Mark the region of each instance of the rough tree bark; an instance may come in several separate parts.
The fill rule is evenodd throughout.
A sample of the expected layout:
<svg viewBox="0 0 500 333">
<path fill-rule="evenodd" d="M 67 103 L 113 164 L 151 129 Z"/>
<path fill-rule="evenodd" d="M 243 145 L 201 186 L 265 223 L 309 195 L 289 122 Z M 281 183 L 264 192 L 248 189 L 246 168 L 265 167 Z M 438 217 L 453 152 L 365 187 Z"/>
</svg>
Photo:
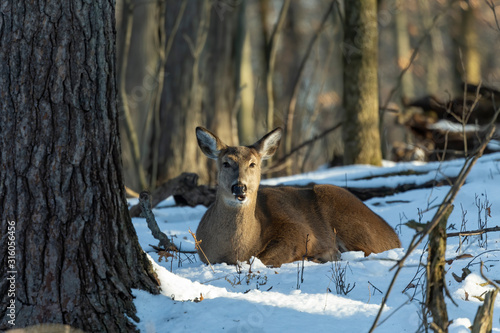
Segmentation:
<svg viewBox="0 0 500 333">
<path fill-rule="evenodd" d="M 344 149 L 344 164 L 366 164 L 381 165 L 381 150 L 379 124 L 377 69 L 378 69 L 378 42 L 376 0 L 363 1 L 354 0 L 345 2 L 345 14 L 343 52 L 344 56 L 344 91 L 343 95 L 344 115 L 343 127 Z"/>
<path fill-rule="evenodd" d="M 6 304 L 15 298 L 16 328 L 42 323 L 62 323 L 91 332 L 120 332 L 136 330 L 130 319 L 137 320 L 130 288 L 139 288 L 158 293 L 158 281 L 146 256 L 140 247 L 127 210 L 123 181 L 116 101 L 114 3 L 100 0 L 82 3 L 78 1 L 21 2 L 9 0 L 0 3 L 0 158 L 0 205 L 1 217 L 0 262 L 3 271 L 8 265 L 16 280 L 15 297 L 8 293 L 5 278 L 0 281 L 1 304 Z M 9 224 L 15 224 L 15 262 L 8 262 L 7 229 Z M 0 330 L 12 328 L 6 321 L 6 307 L 1 307 Z"/>
</svg>

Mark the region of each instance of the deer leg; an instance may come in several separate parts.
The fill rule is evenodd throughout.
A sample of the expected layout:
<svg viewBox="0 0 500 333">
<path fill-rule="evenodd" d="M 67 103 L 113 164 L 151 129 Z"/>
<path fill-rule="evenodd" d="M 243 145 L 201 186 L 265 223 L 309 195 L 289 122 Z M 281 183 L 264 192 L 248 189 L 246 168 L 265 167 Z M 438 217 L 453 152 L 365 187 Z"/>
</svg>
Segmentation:
<svg viewBox="0 0 500 333">
<path fill-rule="evenodd" d="M 275 267 L 280 267 L 284 263 L 292 262 L 296 260 L 301 260 L 303 255 L 305 254 L 305 246 L 302 250 L 302 247 L 295 244 L 291 244 L 284 239 L 272 239 L 267 245 L 263 251 L 259 254 L 257 256 L 265 265 Z"/>
</svg>

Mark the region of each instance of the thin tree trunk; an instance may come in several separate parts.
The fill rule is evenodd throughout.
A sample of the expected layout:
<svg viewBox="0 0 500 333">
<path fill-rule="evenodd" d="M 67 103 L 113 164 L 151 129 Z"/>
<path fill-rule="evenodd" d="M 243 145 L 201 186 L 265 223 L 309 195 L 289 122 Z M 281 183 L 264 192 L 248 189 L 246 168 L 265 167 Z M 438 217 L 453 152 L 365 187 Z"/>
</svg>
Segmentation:
<svg viewBox="0 0 500 333">
<path fill-rule="evenodd" d="M 237 28 L 240 8 L 236 7 L 223 11 L 216 6 L 211 13 L 211 22 L 205 47 L 203 57 L 203 67 L 200 81 L 203 88 L 203 111 L 207 116 L 206 125 L 218 134 L 223 141 L 230 145 L 236 145 L 238 140 L 236 120 L 236 114 L 240 103 L 237 92 L 237 77 L 238 70 L 236 58 L 236 46 L 235 39 L 237 39 L 238 32 Z M 210 175 L 215 175 L 216 171 L 213 168 Z M 194 149 L 198 150 L 197 144 Z M 242 6 L 241 1 L 238 5 Z"/>
<path fill-rule="evenodd" d="M 310 54 L 324 28 L 330 13 L 334 10 L 335 3 L 333 0 L 324 14 L 320 25 L 311 38 L 301 61 L 293 82 L 292 94 L 289 103 L 285 123 L 285 136 L 284 140 L 285 152 L 288 152 L 292 150 L 292 137 L 294 136 L 293 125 L 295 116 L 295 112 L 302 74 L 303 73 Z M 292 160 L 289 161 L 285 169 L 285 174 L 290 176 L 293 172 L 292 165 Z"/>
<path fill-rule="evenodd" d="M 450 24 L 453 38 L 452 38 L 454 46 L 453 49 L 453 81 L 455 90 L 452 95 L 463 95 L 462 82 L 472 83 L 477 85 L 481 79 L 480 68 L 480 58 L 479 51 L 477 47 L 477 41 L 478 39 L 475 26 L 475 10 L 468 2 L 464 2 L 465 9 L 456 3 L 451 16 L 451 20 Z"/>
<path fill-rule="evenodd" d="M 424 42 L 425 50 L 422 55 L 425 60 L 426 72 L 426 90 L 428 94 L 438 94 L 442 81 L 439 74 L 440 68 L 439 55 L 443 54 L 444 52 L 440 28 L 436 26 L 429 31 L 429 39 Z M 432 22 L 433 12 L 431 6 L 435 5 L 434 1 L 425 0 L 418 3 L 420 8 L 421 18 L 425 31 L 433 24 Z"/>
<path fill-rule="evenodd" d="M 345 18 L 343 50 L 344 54 L 344 91 L 343 95 L 344 113 L 343 129 L 344 147 L 344 164 L 366 164 L 381 165 L 381 148 L 379 126 L 378 93 L 377 73 L 378 65 L 378 38 L 376 14 L 376 0 L 363 1 L 359 0 L 345 1 Z"/>
<path fill-rule="evenodd" d="M 274 129 L 274 99 L 273 78 L 275 66 L 277 47 L 277 37 L 281 30 L 284 24 L 287 12 L 290 5 L 290 0 L 284 0 L 279 16 L 269 40 L 267 41 L 266 68 L 266 87 L 268 107 L 267 108 L 267 130 L 270 131 Z"/>
<path fill-rule="evenodd" d="M 467 9 L 462 11 L 462 22 L 461 26 L 462 30 L 461 34 L 462 38 L 462 50 L 464 67 L 462 70 L 462 79 L 468 83 L 474 84 L 476 85 L 480 83 L 481 79 L 481 71 L 480 67 L 481 63 L 479 51 L 477 44 L 478 39 L 476 26 L 475 9 L 471 4 L 467 3 Z"/>
<path fill-rule="evenodd" d="M 120 107 L 119 110 L 123 119 L 123 127 L 125 130 L 125 136 L 132 160 L 129 180 L 130 186 L 136 189 L 143 189 L 147 188 L 147 183 L 145 172 L 141 160 L 141 155 L 139 142 L 136 129 L 133 122 L 130 110 L 128 97 L 126 89 L 126 78 L 129 56 L 133 25 L 133 5 L 130 0 L 124 0 L 123 5 L 121 24 L 121 30 L 122 40 L 118 54 L 118 74 Z"/>
<path fill-rule="evenodd" d="M 410 44 L 410 38 L 408 28 L 408 23 L 406 9 L 404 6 L 404 1 L 396 0 L 396 7 L 398 8 L 395 14 L 395 23 L 398 65 L 399 69 L 402 70 L 407 67 L 410 60 L 412 51 Z M 401 82 L 401 96 L 403 97 L 412 99 L 414 96 L 414 88 L 412 72 L 408 70 L 403 76 Z"/>
<path fill-rule="evenodd" d="M 166 23 L 166 33 L 170 36 L 175 30 L 176 34 L 164 70 L 168 75 L 163 86 L 160 117 L 162 131 L 160 137 L 159 152 L 158 181 L 160 183 L 177 176 L 183 172 L 193 172 L 198 174 L 202 182 L 209 181 L 209 175 L 205 158 L 201 158 L 201 153 L 197 147 L 196 138 L 194 134 L 195 127 L 205 122 L 205 118 L 201 115 L 202 110 L 203 88 L 200 81 L 201 70 L 204 66 L 202 57 L 202 53 L 205 47 L 210 21 L 210 1 L 189 1 L 185 10 L 184 17 L 177 29 L 175 24 L 182 2 L 167 2 Z"/>
<path fill-rule="evenodd" d="M 157 281 L 147 257 L 140 247 L 128 213 L 123 182 L 116 101 L 114 11 L 114 3 L 98 0 L 88 3 L 65 1 L 51 4 L 34 2 L 3 1 L 0 22 L 0 85 L 0 121 L 2 125 L 0 139 L 0 209 L 2 213 L 0 251 L 0 261 L 5 268 L 7 261 L 7 223 L 15 224 L 15 264 L 10 269 L 16 277 L 16 328 L 42 323 L 62 323 L 91 332 L 122 332 L 136 330 L 129 319 L 137 320 L 130 288 L 139 288 L 158 293 Z M 10 302 L 8 293 L 1 292 L 2 304 Z M 0 330 L 12 328 L 2 319 Z M 5 291 L 5 279 L 0 282 L 0 290 Z M 6 307 L 1 307 L 0 314 L 5 319 Z"/>
<path fill-rule="evenodd" d="M 239 10 L 238 27 L 238 32 L 237 41 L 238 43 L 236 60 L 238 65 L 239 72 L 237 83 L 240 90 L 241 104 L 238 114 L 238 135 L 239 143 L 244 144 L 249 144 L 254 141 L 256 136 L 255 129 L 254 104 L 255 96 L 254 89 L 254 80 L 251 60 L 252 52 L 249 32 L 247 28 L 247 22 L 245 13 L 246 5 L 246 0 L 244 0 Z"/>
</svg>

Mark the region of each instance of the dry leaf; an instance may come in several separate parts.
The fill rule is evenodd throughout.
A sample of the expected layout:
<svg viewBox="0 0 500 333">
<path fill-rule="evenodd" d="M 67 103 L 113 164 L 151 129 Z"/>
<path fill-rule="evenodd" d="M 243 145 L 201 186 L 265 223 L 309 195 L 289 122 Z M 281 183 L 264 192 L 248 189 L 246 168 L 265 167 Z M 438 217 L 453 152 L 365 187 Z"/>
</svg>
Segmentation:
<svg viewBox="0 0 500 333">
<path fill-rule="evenodd" d="M 470 258 L 474 257 L 470 254 L 463 253 L 465 254 L 462 254 L 456 257 L 455 259 L 459 259 Z"/>
<path fill-rule="evenodd" d="M 470 254 L 462 254 L 452 259 L 446 260 L 446 263 L 449 265 L 451 265 L 455 259 L 456 260 L 468 258 L 470 258 L 474 257 Z"/>
<path fill-rule="evenodd" d="M 467 291 L 465 291 L 465 301 L 469 301 L 469 295 Z"/>
<path fill-rule="evenodd" d="M 462 280 L 464 279 L 458 276 L 454 273 L 452 271 L 452 275 L 455 280 L 460 283 L 460 282 L 464 281 Z"/>
<path fill-rule="evenodd" d="M 165 259 L 165 261 L 168 262 L 168 257 L 174 257 L 174 255 L 166 251 L 159 251 L 158 253 L 159 257 L 158 261 L 161 262 L 164 257 Z"/>
<path fill-rule="evenodd" d="M 410 289 L 415 288 L 416 288 L 416 285 L 410 282 L 403 291 L 403 293 Z"/>
</svg>

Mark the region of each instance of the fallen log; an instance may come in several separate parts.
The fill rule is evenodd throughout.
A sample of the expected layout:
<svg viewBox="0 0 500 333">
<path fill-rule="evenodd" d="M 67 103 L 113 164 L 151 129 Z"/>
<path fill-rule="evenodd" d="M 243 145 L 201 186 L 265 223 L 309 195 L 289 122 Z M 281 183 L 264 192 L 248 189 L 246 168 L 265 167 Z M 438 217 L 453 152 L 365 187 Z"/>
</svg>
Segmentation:
<svg viewBox="0 0 500 333">
<path fill-rule="evenodd" d="M 216 189 L 205 185 L 197 185 L 198 175 L 191 173 L 184 173 L 170 180 L 165 183 L 152 193 L 152 208 L 156 207 L 160 202 L 172 195 L 177 205 L 185 206 L 185 205 L 193 207 L 200 204 L 209 207 L 215 200 L 215 195 Z M 448 178 L 444 179 L 431 180 L 422 184 L 408 183 L 399 185 L 395 187 L 362 188 L 352 187 L 344 187 L 363 201 L 377 197 L 383 197 L 399 193 L 417 189 L 422 189 L 452 184 L 457 179 L 453 178 Z M 131 217 L 139 217 L 141 212 L 139 205 L 135 205 L 130 210 Z M 316 184 L 311 183 L 303 187 L 310 187 Z M 265 184 L 260 187 L 266 187 Z"/>
<path fill-rule="evenodd" d="M 208 207 L 215 199 L 215 189 L 209 187 L 204 185 L 202 186 L 198 186 L 198 175 L 194 173 L 183 173 L 175 178 L 169 180 L 156 189 L 151 195 L 151 207 L 154 208 L 162 201 L 171 196 L 173 196 L 177 205 L 188 205 L 193 207 L 200 204 L 204 205 Z M 131 217 L 139 217 L 141 213 L 141 206 L 138 204 L 130 208 L 129 212 Z"/>
</svg>

